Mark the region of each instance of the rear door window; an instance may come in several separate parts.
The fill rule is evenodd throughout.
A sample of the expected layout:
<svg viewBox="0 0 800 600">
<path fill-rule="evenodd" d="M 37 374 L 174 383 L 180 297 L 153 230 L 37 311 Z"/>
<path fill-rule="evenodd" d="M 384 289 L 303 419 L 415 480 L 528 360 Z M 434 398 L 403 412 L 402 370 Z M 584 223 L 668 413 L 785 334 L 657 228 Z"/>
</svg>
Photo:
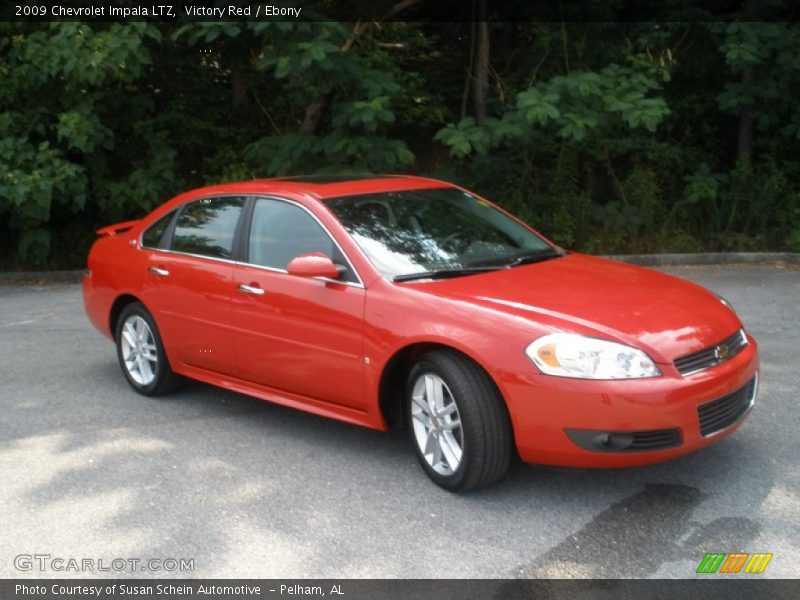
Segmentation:
<svg viewBox="0 0 800 600">
<path fill-rule="evenodd" d="M 187 204 L 182 211 L 176 223 L 172 241 L 172 250 L 195 255 L 217 258 L 232 259 L 234 238 L 245 201 L 243 197 L 227 197 L 203 199 Z"/>
</svg>

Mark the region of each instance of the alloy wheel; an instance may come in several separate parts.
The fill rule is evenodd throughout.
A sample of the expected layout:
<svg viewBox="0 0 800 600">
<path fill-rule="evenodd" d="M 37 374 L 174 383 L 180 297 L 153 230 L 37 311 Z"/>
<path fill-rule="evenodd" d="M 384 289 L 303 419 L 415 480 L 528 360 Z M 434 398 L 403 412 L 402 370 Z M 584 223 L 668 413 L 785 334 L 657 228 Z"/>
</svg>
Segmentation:
<svg viewBox="0 0 800 600">
<path fill-rule="evenodd" d="M 427 372 L 420 375 L 414 382 L 411 397 L 411 413 L 415 440 L 426 462 L 433 470 L 442 475 L 452 475 L 457 470 L 463 455 L 463 435 L 460 416 L 455 399 L 444 380 L 434 373 Z"/>
<path fill-rule="evenodd" d="M 126 370 L 133 381 L 142 386 L 147 386 L 155 379 L 158 362 L 158 355 L 154 335 L 145 319 L 138 315 L 132 315 L 123 322 L 120 340 L 122 356 Z"/>
</svg>

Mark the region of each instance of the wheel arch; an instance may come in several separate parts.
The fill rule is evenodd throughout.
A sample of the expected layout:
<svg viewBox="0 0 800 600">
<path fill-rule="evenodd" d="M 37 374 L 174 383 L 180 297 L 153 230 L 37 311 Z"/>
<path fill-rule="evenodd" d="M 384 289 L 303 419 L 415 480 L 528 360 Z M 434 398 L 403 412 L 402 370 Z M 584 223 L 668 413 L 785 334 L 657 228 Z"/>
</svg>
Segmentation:
<svg viewBox="0 0 800 600">
<path fill-rule="evenodd" d="M 378 390 L 379 407 L 384 420 L 390 429 L 405 427 L 405 417 L 403 407 L 403 397 L 406 379 L 411 368 L 420 356 L 432 350 L 446 350 L 456 353 L 472 362 L 484 371 L 496 389 L 508 410 L 508 404 L 501 388 L 489 369 L 479 360 L 474 356 L 455 346 L 446 343 L 435 341 L 417 341 L 408 344 L 396 350 L 384 365 L 379 379 Z"/>
<path fill-rule="evenodd" d="M 143 303 L 139 298 L 131 294 L 125 293 L 118 296 L 114 301 L 109 312 L 109 319 L 108 324 L 112 339 L 116 342 L 116 328 L 119 317 L 125 307 L 135 302 Z"/>
</svg>

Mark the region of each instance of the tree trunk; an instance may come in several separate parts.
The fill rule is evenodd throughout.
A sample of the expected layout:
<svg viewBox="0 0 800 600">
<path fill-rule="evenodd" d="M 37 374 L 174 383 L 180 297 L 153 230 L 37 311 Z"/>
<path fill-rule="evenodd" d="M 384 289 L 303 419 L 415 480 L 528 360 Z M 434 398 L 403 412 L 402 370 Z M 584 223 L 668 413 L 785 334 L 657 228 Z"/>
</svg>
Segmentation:
<svg viewBox="0 0 800 600">
<path fill-rule="evenodd" d="M 473 82 L 473 93 L 475 113 L 476 119 L 479 124 L 483 124 L 487 118 L 486 98 L 488 87 L 489 53 L 489 28 L 486 18 L 486 0 L 478 0 L 477 46 L 476 51 L 477 55 L 475 63 L 475 74 Z"/>
<path fill-rule="evenodd" d="M 738 163 L 742 164 L 748 169 L 752 168 L 753 161 L 754 121 L 751 109 L 747 107 L 740 112 L 737 159 Z M 742 75 L 742 82 L 745 87 L 751 84 L 753 76 L 752 67 L 748 65 L 745 69 Z"/>
<path fill-rule="evenodd" d="M 333 96 L 333 87 L 332 84 L 322 96 L 315 99 L 308 104 L 305 111 L 303 120 L 299 129 L 299 133 L 306 135 L 313 135 L 323 114 L 331 100 Z M 363 23 L 359 22 L 354 26 L 353 33 L 340 47 L 340 52 L 348 52 L 352 46 L 356 38 L 372 27 L 379 26 L 379 23 L 389 19 L 398 13 L 420 2 L 420 0 L 402 0 L 395 4 L 392 8 L 386 15 L 377 21 L 372 21 Z"/>
<path fill-rule="evenodd" d="M 238 107 L 242 105 L 247 96 L 248 84 L 246 76 L 243 70 L 237 67 L 232 70 L 231 75 L 231 83 L 232 103 L 234 107 Z"/>
<path fill-rule="evenodd" d="M 304 118 L 299 129 L 299 133 L 306 135 L 313 135 L 315 132 L 320 119 L 327 105 L 328 99 L 328 95 L 314 100 L 306 107 Z"/>
</svg>

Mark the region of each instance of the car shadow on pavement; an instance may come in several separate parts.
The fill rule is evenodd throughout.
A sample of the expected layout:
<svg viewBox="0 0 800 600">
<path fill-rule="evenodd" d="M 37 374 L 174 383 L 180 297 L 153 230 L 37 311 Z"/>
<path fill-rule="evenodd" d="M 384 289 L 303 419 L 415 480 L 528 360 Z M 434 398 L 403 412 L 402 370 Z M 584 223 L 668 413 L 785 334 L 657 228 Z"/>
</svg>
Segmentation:
<svg viewBox="0 0 800 600">
<path fill-rule="evenodd" d="M 622 499 L 597 515 L 587 524 L 538 557 L 529 565 L 519 568 L 515 576 L 527 578 L 590 577 L 595 578 L 637 578 L 653 576 L 664 563 L 701 556 L 710 549 L 746 549 L 760 531 L 759 525 L 744 517 L 721 518 L 699 527 L 692 520 L 693 511 L 707 498 L 698 488 L 677 484 L 647 484 L 644 489 Z"/>
<path fill-rule="evenodd" d="M 144 398 L 118 385 L 113 396 L 100 399 L 108 406 L 95 427 L 88 419 L 83 430 L 45 430 L 33 455 L 24 439 L 16 452 L 41 472 L 15 501 L 48 518 L 61 515 L 72 531 L 83 531 L 82 553 L 121 556 L 194 558 L 195 572 L 168 575 L 280 577 L 313 576 L 436 576 L 435 562 L 454 542 L 461 548 L 450 573 L 453 577 L 474 576 L 473 566 L 489 549 L 510 551 L 531 559 L 512 572 L 496 573 L 505 576 L 646 576 L 665 562 L 684 558 L 715 538 L 743 548 L 759 531 L 756 523 L 732 516 L 702 525 L 692 524 L 692 513 L 717 490 L 736 483 L 728 471 L 704 468 L 704 461 L 724 460 L 731 448 L 711 447 L 702 459 L 692 456 L 654 467 L 614 471 L 563 471 L 516 464 L 500 485 L 462 496 L 439 489 L 425 477 L 403 432 L 384 434 L 289 409 L 198 383 L 190 383 L 182 391 L 164 398 Z M 47 538 L 43 532 L 31 539 L 51 539 L 56 550 L 75 552 L 71 536 Z M 703 471 L 702 484 L 680 483 L 696 467 Z"/>
<path fill-rule="evenodd" d="M 203 577 L 442 577 L 444 556 L 449 577 L 517 577 L 546 572 L 574 578 L 597 572 L 610 577 L 691 577 L 705 551 L 778 551 L 767 573 L 795 576 L 800 479 L 796 401 L 797 278 L 782 271 L 764 269 L 706 269 L 691 277 L 732 299 L 761 344 L 763 378 L 756 409 L 739 432 L 709 448 L 667 463 L 634 469 L 565 471 L 516 464 L 498 486 L 461 496 L 438 489 L 425 477 L 403 433 L 383 434 L 288 409 L 197 383 L 161 400 L 139 397 L 124 383 L 110 342 L 99 339 L 82 314 L 79 288 L 0 295 L 5 314 L 0 362 L 3 367 L 0 430 L 0 502 L 5 516 L 0 548 L 8 557 L 24 552 L 81 557 L 183 557 L 195 559 L 194 572 L 154 574 Z M 0 576 L 38 576 L 14 570 L 9 560 L 0 562 Z M 155 573 L 123 571 L 120 575 L 149 576 Z"/>
</svg>

